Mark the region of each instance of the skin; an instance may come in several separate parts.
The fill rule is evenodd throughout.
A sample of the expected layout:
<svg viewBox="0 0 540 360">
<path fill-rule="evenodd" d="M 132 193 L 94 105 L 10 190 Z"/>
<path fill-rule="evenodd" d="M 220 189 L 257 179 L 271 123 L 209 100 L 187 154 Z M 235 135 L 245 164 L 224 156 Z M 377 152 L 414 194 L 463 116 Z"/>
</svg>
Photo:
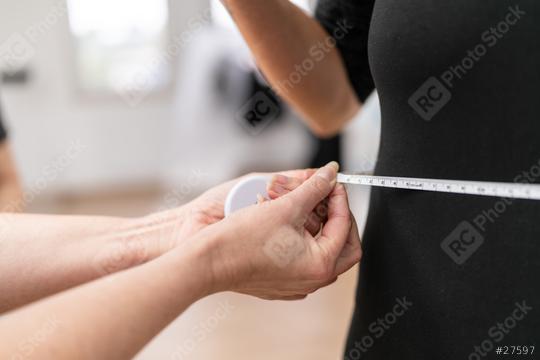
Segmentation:
<svg viewBox="0 0 540 360">
<path fill-rule="evenodd" d="M 321 137 L 330 137 L 340 132 L 343 128 L 360 110 L 360 103 L 351 86 L 342 59 L 336 47 L 324 47 L 322 59 L 317 49 L 328 40 L 330 35 L 322 28 L 320 24 L 288 0 L 221 0 L 229 11 L 250 48 L 259 67 L 274 90 L 301 115 L 314 133 Z M 309 60 L 310 66 L 301 66 Z"/>
<path fill-rule="evenodd" d="M 289 176 L 282 174 L 275 174 L 272 178 L 268 186 L 267 191 L 270 199 L 276 199 L 292 191 L 300 186 L 307 178 Z M 306 229 L 314 236 L 319 233 L 322 224 L 327 220 L 328 208 L 327 200 L 326 199 L 318 205 L 312 213 L 311 213 L 306 222 Z M 311 176 L 315 170 L 309 169 L 305 172 L 304 176 Z"/>
<path fill-rule="evenodd" d="M 1 248 L 0 263 L 14 265 L 0 280 L 0 284 L 13 284 L 17 278 L 17 286 L 3 288 L 0 303 L 3 309 L 11 309 L 65 289 L 71 288 L 12 312 L 0 320 L 0 358 L 21 355 L 21 339 L 31 339 L 34 332 L 53 318 L 54 328 L 44 341 L 23 355 L 28 358 L 124 358 L 132 356 L 165 326 L 195 301 L 214 292 L 231 290 L 268 299 L 296 300 L 330 283 L 360 260 L 361 253 L 357 228 L 348 208 L 345 188 L 334 183 L 337 168 L 333 166 L 331 180 L 323 180 L 318 176 L 289 174 L 272 182 L 269 189 L 270 199 L 222 220 L 222 200 L 232 184 L 225 185 L 201 201 L 185 208 L 137 220 L 94 218 L 23 218 L 10 215 L 10 240 L 19 234 L 18 242 Z M 329 37 L 319 24 L 286 0 L 223 0 L 250 46 L 259 65 L 274 89 L 305 118 L 308 125 L 319 137 L 330 137 L 339 132 L 360 109 L 360 104 L 352 89 L 338 51 L 332 47 L 293 88 L 284 85 L 299 64 L 312 57 L 311 49 Z M 14 244 L 22 245 L 32 260 L 31 265 L 11 256 L 18 249 Z M 71 253 L 74 257 L 57 256 L 52 259 L 42 256 L 48 251 L 63 254 Z M 37 224 L 33 240 L 24 231 Z M 112 263 L 97 261 L 95 256 L 115 259 Z M 121 250 L 108 249 L 112 244 Z M 110 272 L 115 274 L 100 279 Z"/>
<path fill-rule="evenodd" d="M 21 189 L 17 173 L 10 147 L 8 142 L 2 142 L 0 145 L 0 212 L 10 211 L 11 212 L 15 211 L 19 212 L 23 210 L 22 205 L 22 189 Z"/>
<path fill-rule="evenodd" d="M 114 233 L 117 225 L 123 234 L 138 228 L 139 245 L 158 243 L 160 251 L 172 246 L 161 255 L 149 245 L 149 251 L 132 251 L 137 255 L 124 262 L 114 274 L 86 283 L 48 297 L 8 313 L 0 319 L 0 358 L 18 357 L 45 359 L 99 358 L 122 359 L 132 357 L 150 340 L 191 304 L 208 295 L 224 291 L 235 291 L 265 299 L 296 300 L 329 284 L 359 261 L 361 255 L 358 231 L 350 212 L 344 187 L 336 182 L 337 164 L 332 163 L 316 172 L 288 173 L 287 177 L 307 179 L 284 195 L 241 210 L 223 220 L 223 197 L 235 182 L 225 184 L 202 196 L 183 211 L 161 214 L 150 216 L 136 226 L 117 219 L 31 218 L 32 221 L 52 224 L 54 231 L 48 232 L 45 226 L 33 234 L 33 242 L 26 243 L 24 252 L 19 251 L 11 265 L 20 267 L 12 275 L 34 284 L 50 281 L 48 276 L 57 277 L 50 282 L 57 284 L 63 276 L 71 280 L 71 284 L 82 282 L 88 275 L 92 256 L 83 253 L 83 249 L 92 248 L 94 241 L 105 247 L 97 233 Z M 62 247 L 78 241 L 78 232 L 90 225 L 102 231 L 90 230 L 81 237 L 89 239 L 80 249 L 83 272 L 76 266 L 62 269 L 62 258 L 78 247 L 62 252 Z M 69 240 L 53 246 L 47 257 L 43 246 L 41 256 L 34 255 L 32 263 L 16 264 L 36 243 L 52 241 L 59 236 Z M 326 201 L 327 217 L 315 237 L 306 228 L 306 222 L 318 205 Z M 158 235 L 150 224 L 167 224 L 180 222 L 181 214 L 188 214 L 189 220 Z M 39 330 L 47 326 L 46 336 L 30 348 L 26 346 Z M 39 281 L 26 273 L 30 267 Z M 36 268 L 49 273 L 44 277 Z M 21 225 L 18 232 L 29 231 Z M 59 256 L 49 256 L 59 250 Z M 56 265 L 56 271 L 48 270 Z M 63 235 L 61 229 L 68 229 Z"/>
<path fill-rule="evenodd" d="M 226 196 L 238 180 L 234 180 L 216 187 L 206 192 L 198 198 L 182 207 L 135 219 L 88 216 L 58 216 L 4 213 L 0 215 L 0 313 L 8 311 L 56 293 L 110 274 L 148 262 L 178 246 L 186 239 L 208 226 L 224 219 L 223 209 Z M 290 171 L 284 174 L 303 182 L 314 174 L 315 169 Z M 50 253 L 59 255 L 51 257 Z"/>
</svg>

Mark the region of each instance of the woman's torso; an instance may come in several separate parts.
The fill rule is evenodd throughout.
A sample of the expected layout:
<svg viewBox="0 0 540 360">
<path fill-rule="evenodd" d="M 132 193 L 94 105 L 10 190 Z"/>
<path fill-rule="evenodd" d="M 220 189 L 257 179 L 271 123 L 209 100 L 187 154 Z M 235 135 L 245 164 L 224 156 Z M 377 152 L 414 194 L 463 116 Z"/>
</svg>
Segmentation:
<svg viewBox="0 0 540 360">
<path fill-rule="evenodd" d="M 385 175 L 471 180 L 540 182 L 540 111 L 536 102 L 540 92 L 540 5 L 533 0 L 513 2 L 505 1 L 490 2 L 463 0 L 449 2 L 422 0 L 405 1 L 377 0 L 374 5 L 367 43 L 370 69 L 380 97 L 382 116 L 381 146 L 376 174 Z M 449 359 L 466 358 L 475 351 L 479 358 L 494 358 L 496 345 L 534 345 L 540 330 L 540 288 L 537 283 L 540 272 L 540 203 L 521 200 L 513 201 L 462 195 L 374 189 L 369 217 L 364 239 L 364 251 L 355 310 L 346 352 L 348 359 L 427 358 Z M 339 43 L 352 77 L 363 77 L 349 51 L 363 42 L 353 30 L 350 39 L 340 39 Z M 518 312 L 516 303 L 533 308 L 509 330 L 492 328 Z M 365 6 L 360 0 L 337 0 L 334 6 L 350 7 L 344 15 L 355 22 L 353 8 Z M 399 316 L 391 315 L 403 299 L 412 304 Z M 386 316 L 395 323 L 380 322 Z M 366 24 L 356 23 L 356 29 Z"/>
</svg>

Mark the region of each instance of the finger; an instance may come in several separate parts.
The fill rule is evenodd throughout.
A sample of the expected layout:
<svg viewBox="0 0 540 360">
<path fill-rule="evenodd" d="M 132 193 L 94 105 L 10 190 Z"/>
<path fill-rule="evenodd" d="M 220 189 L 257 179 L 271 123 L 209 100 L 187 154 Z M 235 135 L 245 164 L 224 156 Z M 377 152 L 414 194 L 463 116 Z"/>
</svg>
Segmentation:
<svg viewBox="0 0 540 360">
<path fill-rule="evenodd" d="M 336 185 L 336 179 L 339 166 L 336 162 L 332 162 L 321 168 L 312 176 L 303 183 L 295 190 L 282 197 L 288 200 L 294 205 L 294 208 L 298 210 L 296 215 L 305 217 L 314 210 L 316 206 L 330 194 Z"/>
<path fill-rule="evenodd" d="M 271 199 L 275 199 L 286 194 L 287 193 L 294 190 L 313 175 L 316 171 L 316 169 L 306 169 L 302 170 L 294 170 L 285 172 L 282 174 L 277 174 L 273 176 L 268 186 L 267 190 Z"/>
<path fill-rule="evenodd" d="M 317 284 L 317 286 L 307 290 L 307 294 L 312 294 L 319 290 L 320 289 L 324 288 L 333 284 L 338 280 L 338 276 L 336 275 L 329 280 L 319 284 Z"/>
<path fill-rule="evenodd" d="M 344 273 L 358 263 L 361 259 L 362 253 L 361 246 L 361 242 L 357 225 L 353 216 L 352 218 L 352 228 L 346 243 L 340 255 L 336 264 L 336 271 L 335 275 L 338 276 Z"/>
<path fill-rule="evenodd" d="M 268 185 L 267 192 L 270 199 L 276 199 L 298 188 L 304 181 L 298 178 L 293 178 L 278 174 L 279 175 L 274 175 Z M 322 223 L 326 221 L 327 215 L 327 202 L 325 198 L 323 202 L 319 203 L 313 212 L 308 217 L 305 224 L 305 227 L 312 236 L 317 235 L 320 231 Z"/>
<path fill-rule="evenodd" d="M 323 227 L 321 235 L 318 242 L 320 246 L 325 248 L 326 252 L 333 258 L 337 259 L 343 248 L 348 238 L 352 225 L 352 221 L 348 201 L 347 193 L 345 188 L 342 184 L 338 184 L 329 196 L 328 203 L 328 219 Z"/>
<path fill-rule="evenodd" d="M 321 230 L 322 220 L 318 217 L 316 213 L 312 212 L 308 217 L 307 222 L 306 220 L 305 226 L 306 230 L 313 236 L 317 235 L 320 231 Z"/>
<path fill-rule="evenodd" d="M 304 180 L 298 178 L 285 176 L 285 175 L 278 174 L 273 176 L 269 183 L 267 187 L 267 191 L 269 195 L 270 199 L 275 199 L 284 195 L 294 190 L 302 184 Z"/>
<path fill-rule="evenodd" d="M 272 301 L 294 301 L 301 300 L 305 299 L 308 295 L 307 294 L 289 295 L 275 295 L 257 294 L 255 296 L 263 300 Z M 249 292 L 248 295 L 250 295 Z"/>
<path fill-rule="evenodd" d="M 276 199 L 298 188 L 305 180 L 280 174 L 276 174 L 272 178 L 268 185 L 267 192 L 270 199 Z M 326 221 L 327 215 L 327 202 L 325 198 L 323 202 L 319 203 L 313 212 L 308 217 L 305 226 L 308 231 L 312 236 L 316 236 L 320 231 L 322 223 Z M 315 171 L 312 169 L 308 169 L 305 173 L 306 176 L 311 176 Z"/>
<path fill-rule="evenodd" d="M 257 194 L 257 204 L 261 204 L 267 201 L 267 199 L 262 195 L 261 194 Z"/>
<path fill-rule="evenodd" d="M 300 179 L 302 182 L 308 179 L 314 174 L 316 173 L 317 169 L 310 168 L 308 169 L 296 170 L 286 171 L 282 173 L 282 174 L 286 176 Z"/>
<path fill-rule="evenodd" d="M 324 202 L 319 203 L 315 209 L 314 212 L 323 223 L 325 223 L 327 221 L 328 217 L 328 199 L 326 199 L 322 201 Z"/>
</svg>

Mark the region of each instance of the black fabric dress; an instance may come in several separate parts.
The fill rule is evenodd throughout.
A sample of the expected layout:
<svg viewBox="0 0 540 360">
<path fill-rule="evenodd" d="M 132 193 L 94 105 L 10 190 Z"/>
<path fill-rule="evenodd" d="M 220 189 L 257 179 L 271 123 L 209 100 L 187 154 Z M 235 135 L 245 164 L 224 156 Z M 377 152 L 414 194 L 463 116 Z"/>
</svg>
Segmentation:
<svg viewBox="0 0 540 360">
<path fill-rule="evenodd" d="M 6 139 L 7 135 L 7 133 L 3 125 L 3 117 L 1 107 L 0 110 L 0 143 L 1 143 Z"/>
<path fill-rule="evenodd" d="M 456 0 L 452 1 L 420 0 L 320 0 L 316 17 L 331 34 L 341 21 L 348 23 L 350 28 L 346 36 L 336 39 L 357 95 L 363 100 L 376 87 L 380 97 L 382 116 L 381 147 L 376 171 L 377 175 L 511 182 L 540 183 L 540 4 L 537 0 L 499 1 Z M 540 348 L 530 355 L 531 345 L 540 346 L 540 202 L 452 194 L 373 189 L 367 226 L 363 239 L 363 256 L 354 312 L 344 357 L 348 359 L 497 359 L 497 347 L 528 346 L 529 355 L 518 358 L 540 358 Z"/>
</svg>

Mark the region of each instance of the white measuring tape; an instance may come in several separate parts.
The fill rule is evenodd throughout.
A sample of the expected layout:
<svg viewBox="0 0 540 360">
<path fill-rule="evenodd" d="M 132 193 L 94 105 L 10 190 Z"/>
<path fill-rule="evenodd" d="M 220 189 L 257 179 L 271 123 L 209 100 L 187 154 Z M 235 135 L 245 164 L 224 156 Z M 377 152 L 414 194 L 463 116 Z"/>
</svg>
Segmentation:
<svg viewBox="0 0 540 360">
<path fill-rule="evenodd" d="M 505 183 L 497 182 L 469 181 L 452 180 L 397 177 L 349 174 L 339 173 L 337 179 L 339 183 L 380 187 L 411 190 L 439 192 L 474 195 L 521 199 L 540 200 L 540 184 Z"/>
<path fill-rule="evenodd" d="M 509 198 L 536 200 L 540 200 L 540 184 L 504 183 L 496 182 L 469 181 L 433 179 L 379 176 L 363 174 L 349 174 L 339 173 L 336 180 L 340 183 L 379 187 L 410 190 L 439 192 Z M 267 176 L 254 176 L 242 180 L 230 191 L 225 203 L 225 214 L 228 215 L 240 209 L 257 203 L 257 196 L 260 195 L 267 197 L 266 188 L 270 178 Z"/>
</svg>

